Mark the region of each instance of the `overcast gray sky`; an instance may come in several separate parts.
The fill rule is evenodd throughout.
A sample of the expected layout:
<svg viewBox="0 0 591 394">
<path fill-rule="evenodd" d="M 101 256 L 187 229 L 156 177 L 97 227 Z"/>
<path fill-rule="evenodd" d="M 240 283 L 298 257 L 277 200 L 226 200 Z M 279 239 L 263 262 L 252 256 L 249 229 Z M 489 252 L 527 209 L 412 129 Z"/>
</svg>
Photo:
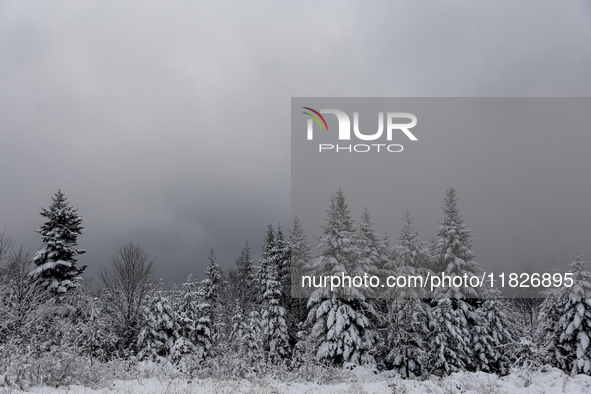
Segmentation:
<svg viewBox="0 0 591 394">
<path fill-rule="evenodd" d="M 171 283 L 205 267 L 209 248 L 214 247 L 221 263 L 229 266 L 247 239 L 258 253 L 267 222 L 290 224 L 290 97 L 297 96 L 587 96 L 591 94 L 591 5 L 582 1 L 450 1 L 446 2 L 338 1 L 331 2 L 223 1 L 64 1 L 46 2 L 0 1 L 0 224 L 18 243 L 37 251 L 41 237 L 33 231 L 44 222 L 38 211 L 50 204 L 52 195 L 60 188 L 83 217 L 85 230 L 79 241 L 88 251 L 79 261 L 89 265 L 89 276 L 108 263 L 117 246 L 131 239 L 142 244 L 155 261 L 156 275 Z"/>
</svg>

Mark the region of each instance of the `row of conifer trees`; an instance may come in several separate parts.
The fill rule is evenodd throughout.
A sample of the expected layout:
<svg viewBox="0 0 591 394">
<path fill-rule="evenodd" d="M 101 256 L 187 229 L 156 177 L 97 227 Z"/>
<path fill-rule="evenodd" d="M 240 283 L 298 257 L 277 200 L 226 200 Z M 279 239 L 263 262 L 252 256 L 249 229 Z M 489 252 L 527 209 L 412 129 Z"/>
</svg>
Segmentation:
<svg viewBox="0 0 591 394">
<path fill-rule="evenodd" d="M 387 238 L 376 234 L 367 208 L 356 227 L 341 190 L 332 197 L 316 252 L 312 253 L 299 220 L 295 218 L 289 235 L 271 225 L 266 229 L 260 259 L 254 260 L 248 243 L 227 273 L 221 269 L 212 248 L 203 281 L 190 276 L 180 285 L 167 290 L 162 282 L 154 284 L 151 261 L 140 245 L 131 243 L 120 247 L 110 267 L 100 272 L 101 290 L 93 290 L 83 283 L 84 266 L 77 266 L 75 256 L 86 251 L 77 248 L 77 237 L 82 234 L 81 218 L 59 190 L 51 206 L 40 213 L 48 220 L 39 229 L 44 245 L 33 258 L 21 250 L 10 250 L 7 236 L 0 237 L 0 257 L 3 261 L 0 292 L 0 343 L 34 344 L 39 352 L 66 346 L 85 356 L 102 361 L 118 358 L 169 362 L 183 369 L 230 366 L 241 374 L 256 373 L 271 364 L 299 370 L 317 362 L 332 365 L 363 364 L 396 371 L 404 377 L 462 371 L 483 371 L 505 374 L 514 366 L 551 364 L 571 374 L 590 373 L 591 302 L 586 298 L 591 284 L 583 257 L 576 253 L 571 264 L 574 286 L 546 290 L 543 299 L 510 299 L 500 297 L 498 290 L 485 287 L 441 287 L 431 294 L 420 288 L 392 288 L 381 298 L 369 287 L 352 287 L 333 292 L 323 286 L 315 289 L 304 298 L 291 297 L 303 275 L 389 275 L 422 276 L 443 272 L 450 276 L 479 275 L 482 271 L 472 252 L 473 238 L 459 211 L 456 190 L 448 189 L 444 201 L 444 220 L 428 242 L 421 241 L 408 211 L 404 217 L 404 225 L 395 245 L 391 247 Z"/>
</svg>

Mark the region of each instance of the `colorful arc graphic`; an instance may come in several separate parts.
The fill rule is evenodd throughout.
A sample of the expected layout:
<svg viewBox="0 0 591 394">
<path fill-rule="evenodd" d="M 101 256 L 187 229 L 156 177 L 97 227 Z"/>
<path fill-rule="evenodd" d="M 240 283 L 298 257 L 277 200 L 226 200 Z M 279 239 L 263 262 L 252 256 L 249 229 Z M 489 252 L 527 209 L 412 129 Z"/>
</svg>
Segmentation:
<svg viewBox="0 0 591 394">
<path fill-rule="evenodd" d="M 301 107 L 303 108 L 311 111 L 317 115 L 321 118 L 326 128 L 328 132 L 328 127 L 326 122 L 323 116 L 317 111 L 311 108 L 307 107 Z M 317 121 L 321 128 L 322 130 L 322 125 L 318 119 L 313 115 L 309 113 L 305 112 L 302 113 L 309 115 Z"/>
<path fill-rule="evenodd" d="M 322 125 L 318 119 L 318 118 L 311 114 L 307 112 L 301 112 L 304 114 L 308 115 L 314 119 L 318 123 L 321 128 L 322 129 L 323 129 Z"/>
</svg>

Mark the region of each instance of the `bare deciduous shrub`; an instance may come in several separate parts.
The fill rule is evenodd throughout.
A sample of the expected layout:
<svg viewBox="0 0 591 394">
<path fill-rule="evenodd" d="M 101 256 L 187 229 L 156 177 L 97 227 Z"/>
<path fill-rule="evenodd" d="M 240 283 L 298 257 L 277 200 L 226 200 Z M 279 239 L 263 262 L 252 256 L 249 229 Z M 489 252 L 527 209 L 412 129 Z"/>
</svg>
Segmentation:
<svg viewBox="0 0 591 394">
<path fill-rule="evenodd" d="M 120 246 L 117 253 L 112 257 L 110 270 L 103 269 L 98 275 L 103 284 L 103 296 L 106 310 L 119 330 L 120 337 L 124 339 L 124 347 L 129 347 L 137 334 L 141 307 L 143 306 L 149 293 L 153 286 L 152 277 L 152 264 L 148 255 L 141 246 L 130 241 L 127 245 Z"/>
</svg>

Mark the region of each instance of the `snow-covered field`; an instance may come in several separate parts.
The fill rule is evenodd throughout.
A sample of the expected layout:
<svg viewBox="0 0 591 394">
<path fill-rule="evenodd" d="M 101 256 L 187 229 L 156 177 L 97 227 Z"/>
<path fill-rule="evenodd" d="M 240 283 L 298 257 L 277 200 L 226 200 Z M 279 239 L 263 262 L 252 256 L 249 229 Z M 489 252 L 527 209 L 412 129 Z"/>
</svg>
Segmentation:
<svg viewBox="0 0 591 394">
<path fill-rule="evenodd" d="M 174 379 L 159 379 L 151 378 L 132 380 L 116 381 L 107 387 L 97 389 L 75 386 L 53 388 L 49 387 L 38 387 L 30 389 L 29 393 L 68 394 L 86 394 L 111 393 L 134 394 L 167 394 L 254 393 L 260 394 L 282 393 L 304 394 L 320 393 L 324 394 L 343 393 L 379 393 L 410 394 L 428 393 L 437 394 L 523 394 L 546 393 L 550 394 L 561 393 L 591 393 L 591 377 L 584 375 L 569 377 L 556 368 L 542 367 L 538 372 L 516 372 L 504 377 L 483 373 L 457 373 L 445 378 L 433 377 L 427 381 L 411 380 L 402 380 L 383 373 L 376 373 L 362 367 L 358 367 L 346 375 L 348 381 L 336 384 L 325 384 L 286 382 L 271 380 L 252 381 L 244 380 L 197 379 L 191 380 L 178 378 Z M 0 387 L 0 393 L 15 393 L 20 391 Z"/>
</svg>

